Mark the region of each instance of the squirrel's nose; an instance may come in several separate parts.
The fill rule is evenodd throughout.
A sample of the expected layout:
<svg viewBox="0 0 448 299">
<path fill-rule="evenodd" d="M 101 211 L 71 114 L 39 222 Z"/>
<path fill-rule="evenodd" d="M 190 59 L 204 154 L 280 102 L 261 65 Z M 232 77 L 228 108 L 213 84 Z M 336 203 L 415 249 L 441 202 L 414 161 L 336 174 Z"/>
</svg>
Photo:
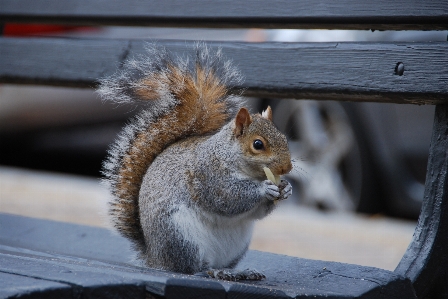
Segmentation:
<svg viewBox="0 0 448 299">
<path fill-rule="evenodd" d="M 289 173 L 292 169 L 292 164 L 290 160 L 287 165 L 282 167 L 281 167 L 280 171 L 280 175 L 283 175 Z"/>
</svg>

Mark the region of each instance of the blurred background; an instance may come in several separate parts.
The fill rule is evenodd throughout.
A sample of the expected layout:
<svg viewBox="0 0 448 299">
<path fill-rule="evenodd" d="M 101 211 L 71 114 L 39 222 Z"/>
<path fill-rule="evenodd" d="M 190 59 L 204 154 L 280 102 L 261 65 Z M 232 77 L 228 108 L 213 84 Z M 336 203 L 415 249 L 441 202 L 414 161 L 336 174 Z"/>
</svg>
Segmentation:
<svg viewBox="0 0 448 299">
<path fill-rule="evenodd" d="M 367 103 L 342 103 L 334 101 L 251 99 L 246 100 L 253 112 L 260 111 L 271 105 L 274 112 L 274 123 L 288 136 L 291 153 L 294 161 L 294 169 L 288 177 L 294 187 L 293 198 L 284 203 L 268 218 L 258 223 L 251 248 L 309 258 L 347 262 L 393 270 L 410 242 L 422 202 L 427 158 L 435 106 L 417 107 L 410 105 Z M 102 102 L 92 89 L 77 89 L 35 86 L 0 85 L 0 211 L 33 217 L 108 227 L 106 216 L 108 193 L 100 184 L 101 166 L 109 146 L 128 119 L 137 112 L 133 107 L 114 105 Z M 105 28 L 6 24 L 3 28 L 3 36 L 56 36 L 146 39 L 150 41 L 170 39 L 261 42 L 265 41 L 300 42 L 389 41 L 399 42 L 422 41 L 447 41 L 447 31 L 403 31 L 287 30 L 236 29 L 232 30 L 109 27 Z"/>
</svg>

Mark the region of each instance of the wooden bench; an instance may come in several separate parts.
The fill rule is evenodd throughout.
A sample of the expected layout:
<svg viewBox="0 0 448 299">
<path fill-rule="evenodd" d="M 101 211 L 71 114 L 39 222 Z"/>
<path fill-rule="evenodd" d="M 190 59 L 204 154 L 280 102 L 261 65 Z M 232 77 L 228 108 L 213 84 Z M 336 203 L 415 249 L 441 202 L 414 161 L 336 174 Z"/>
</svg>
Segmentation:
<svg viewBox="0 0 448 299">
<path fill-rule="evenodd" d="M 240 43 L 220 42 L 209 44 L 213 47 L 222 47 L 223 53 L 237 64 L 246 78 L 242 86 L 247 96 L 326 100 L 387 102 L 437 105 L 429 157 L 423 208 L 411 244 L 394 272 L 369 267 L 288 257 L 250 251 L 239 267 L 251 266 L 265 272 L 268 278 L 260 282 L 232 283 L 141 268 L 129 264 L 125 258 L 129 252 L 127 241 L 106 230 L 0 214 L 0 297 L 53 298 L 145 298 L 414 298 L 448 298 L 448 104 L 448 42 L 420 43 L 403 42 L 375 43 Z M 299 1 L 185 1 L 171 0 L 159 1 L 75 0 L 65 1 L 43 0 L 1 0 L 0 5 L 0 22 L 63 24 L 95 26 L 119 25 L 132 26 L 166 26 L 177 27 L 347 29 L 380 30 L 448 30 L 448 2 L 441 0 L 428 2 L 405 0 L 392 1 L 380 0 L 373 2 L 345 0 Z M 0 83 L 52 85 L 94 88 L 97 79 L 113 73 L 119 63 L 132 55 L 143 53 L 144 40 L 112 40 L 73 38 L 4 38 L 0 39 Z M 158 41 L 172 51 L 181 54 L 192 49 L 189 41 Z"/>
</svg>

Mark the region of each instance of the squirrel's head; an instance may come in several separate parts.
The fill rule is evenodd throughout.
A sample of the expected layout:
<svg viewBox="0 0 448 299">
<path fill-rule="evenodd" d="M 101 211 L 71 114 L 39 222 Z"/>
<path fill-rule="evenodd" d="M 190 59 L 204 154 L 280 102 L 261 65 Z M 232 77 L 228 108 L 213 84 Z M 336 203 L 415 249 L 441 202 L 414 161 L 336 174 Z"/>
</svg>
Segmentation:
<svg viewBox="0 0 448 299">
<path fill-rule="evenodd" d="M 234 119 L 234 135 L 239 144 L 244 157 L 241 162 L 242 170 L 250 176 L 262 180 L 267 179 L 263 168 L 268 167 L 274 175 L 278 176 L 289 173 L 292 168 L 291 158 L 286 137 L 277 129 L 272 121 L 272 111 L 269 106 L 262 114 L 250 114 L 246 108 L 241 108 Z"/>
</svg>

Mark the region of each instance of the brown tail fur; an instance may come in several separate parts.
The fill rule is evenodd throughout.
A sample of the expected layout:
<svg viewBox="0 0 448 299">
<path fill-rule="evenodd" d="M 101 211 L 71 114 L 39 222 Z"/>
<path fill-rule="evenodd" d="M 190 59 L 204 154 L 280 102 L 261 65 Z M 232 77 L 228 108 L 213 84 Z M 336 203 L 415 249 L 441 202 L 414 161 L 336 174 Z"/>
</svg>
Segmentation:
<svg viewBox="0 0 448 299">
<path fill-rule="evenodd" d="M 154 62 L 132 60 L 126 64 L 124 72 L 102 80 L 98 91 L 104 99 L 119 102 L 127 99 L 148 102 L 149 108 L 143 111 L 125 128 L 109 152 L 109 156 L 103 165 L 103 173 L 114 197 L 110 209 L 115 227 L 125 236 L 132 239 L 139 249 L 144 250 L 145 244 L 140 224 L 138 204 L 140 187 L 146 171 L 155 158 L 168 146 L 189 136 L 202 135 L 218 130 L 234 116 L 240 104 L 229 93 L 228 84 L 240 80 L 238 75 L 228 62 L 222 63 L 220 52 L 212 54 L 206 46 L 197 46 L 197 59 L 193 65 L 183 62 L 174 62 L 164 50 L 150 49 L 151 54 L 155 54 Z M 139 68 L 139 75 L 135 76 L 135 68 L 138 64 Z"/>
</svg>

